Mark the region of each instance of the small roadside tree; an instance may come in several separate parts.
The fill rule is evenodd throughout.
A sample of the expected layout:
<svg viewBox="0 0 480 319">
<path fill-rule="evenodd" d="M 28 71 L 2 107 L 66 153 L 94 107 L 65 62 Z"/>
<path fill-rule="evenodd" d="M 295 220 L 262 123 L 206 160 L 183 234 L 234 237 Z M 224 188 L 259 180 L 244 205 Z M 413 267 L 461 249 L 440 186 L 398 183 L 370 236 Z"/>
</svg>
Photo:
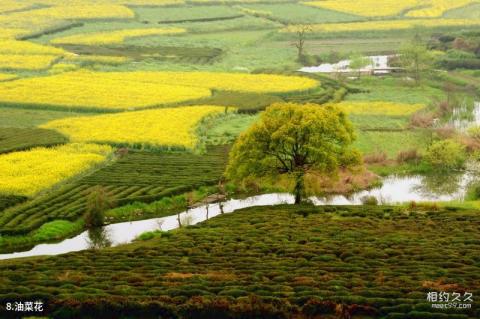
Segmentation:
<svg viewBox="0 0 480 319">
<path fill-rule="evenodd" d="M 308 24 L 306 25 L 302 25 L 296 26 L 296 30 L 297 38 L 294 44 L 294 45 L 297 49 L 297 57 L 298 61 L 302 61 L 304 57 L 305 51 L 304 47 L 305 45 L 306 38 L 308 33 L 312 32 L 312 26 Z"/>
<path fill-rule="evenodd" d="M 100 186 L 96 186 L 91 190 L 87 196 L 87 207 L 84 218 L 85 218 L 85 223 L 88 228 L 91 228 L 103 226 L 104 224 L 105 215 L 104 214 L 106 210 L 114 206 L 114 202 L 111 196 L 104 187 Z"/>
<path fill-rule="evenodd" d="M 407 72 L 413 76 L 416 86 L 420 83 L 422 75 L 426 72 L 432 67 L 433 63 L 433 57 L 426 45 L 419 40 L 415 39 L 412 41 L 402 46 L 400 50 L 400 61 L 401 65 Z"/>
<path fill-rule="evenodd" d="M 353 54 L 350 58 L 350 69 L 354 70 L 358 72 L 358 76 L 360 79 L 361 75 L 361 70 L 366 67 L 373 64 L 372 60 L 369 58 L 360 54 Z"/>
<path fill-rule="evenodd" d="M 338 168 L 357 164 L 361 162 L 359 153 L 350 147 L 354 139 L 353 128 L 346 115 L 336 107 L 311 104 L 302 105 L 290 103 L 279 103 L 268 107 L 259 120 L 240 136 L 232 148 L 226 172 L 226 176 L 232 180 L 239 181 L 253 177 L 277 177 L 285 174 L 294 179 L 295 204 L 301 203 L 305 194 L 304 183 L 304 176 L 310 170 L 329 175 L 334 174 Z"/>
<path fill-rule="evenodd" d="M 462 167 L 466 159 L 465 147 L 457 142 L 451 139 L 447 139 L 434 142 L 429 146 L 424 157 L 427 162 L 436 169 L 438 170 L 457 169 Z"/>
</svg>

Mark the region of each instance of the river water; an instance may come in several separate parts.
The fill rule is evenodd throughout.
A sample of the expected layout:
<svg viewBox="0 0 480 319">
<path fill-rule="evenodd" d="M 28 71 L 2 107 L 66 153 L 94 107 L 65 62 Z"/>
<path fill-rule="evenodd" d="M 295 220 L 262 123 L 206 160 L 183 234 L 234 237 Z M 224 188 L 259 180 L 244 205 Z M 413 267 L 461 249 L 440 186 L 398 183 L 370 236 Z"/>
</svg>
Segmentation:
<svg viewBox="0 0 480 319">
<path fill-rule="evenodd" d="M 426 176 L 390 176 L 383 179 L 382 186 L 367 190 L 357 192 L 348 197 L 341 195 L 325 197 L 311 197 L 310 200 L 316 205 L 362 205 L 362 197 L 369 196 L 375 197 L 380 204 L 399 204 L 413 201 L 420 202 L 437 202 L 441 201 L 464 200 L 469 184 L 479 178 L 470 169 L 467 172 Z M 118 223 L 105 226 L 97 232 L 85 231 L 76 236 L 57 243 L 40 244 L 27 251 L 4 254 L 0 254 L 0 260 L 43 255 L 56 255 L 93 248 L 100 248 L 130 243 L 142 233 L 157 230 L 167 231 L 179 228 L 178 215 L 137 221 Z M 243 199 L 231 199 L 223 203 L 223 213 L 230 213 L 243 208 L 258 206 L 265 206 L 283 204 L 290 204 L 294 202 L 294 198 L 291 194 L 281 193 L 273 193 L 254 196 Z M 464 130 L 471 126 L 480 124 L 480 102 L 475 102 L 471 115 L 465 118 L 458 115 L 466 113 L 464 109 L 454 111 L 451 123 L 456 129 Z M 180 214 L 180 223 L 192 225 L 207 220 L 207 206 L 202 206 Z M 221 214 L 219 204 L 209 204 L 208 209 L 208 219 Z"/>
<path fill-rule="evenodd" d="M 449 124 L 453 126 L 456 129 L 463 132 L 467 130 L 473 126 L 480 125 L 480 101 L 474 101 L 473 104 L 473 109 L 469 108 L 467 102 L 465 102 L 459 107 L 454 109 L 451 119 Z"/>
<path fill-rule="evenodd" d="M 363 196 L 374 196 L 381 204 L 395 204 L 413 201 L 441 201 L 462 200 L 465 196 L 468 185 L 475 177 L 471 172 L 446 176 L 442 175 L 436 176 L 409 176 L 405 177 L 391 176 L 384 179 L 382 186 L 355 193 L 348 197 L 341 195 L 325 197 L 310 197 L 311 201 L 316 205 L 361 205 Z M 172 216 L 112 224 L 104 227 L 100 236 L 94 235 L 90 232 L 86 231 L 72 238 L 66 239 L 58 243 L 40 244 L 27 251 L 4 254 L 0 254 L 0 259 L 9 259 L 23 257 L 45 255 L 55 255 L 97 247 L 114 246 L 131 242 L 141 234 L 148 231 L 160 230 L 167 231 L 175 229 L 179 227 L 177 214 Z M 231 199 L 223 203 L 224 213 L 230 213 L 242 208 L 283 204 L 292 204 L 295 200 L 291 194 L 283 193 L 273 193 L 254 196 L 243 199 Z M 180 214 L 180 223 L 192 225 L 207 220 L 207 206 L 202 206 Z M 211 218 L 221 214 L 219 204 L 209 204 L 208 209 L 208 217 Z"/>
</svg>

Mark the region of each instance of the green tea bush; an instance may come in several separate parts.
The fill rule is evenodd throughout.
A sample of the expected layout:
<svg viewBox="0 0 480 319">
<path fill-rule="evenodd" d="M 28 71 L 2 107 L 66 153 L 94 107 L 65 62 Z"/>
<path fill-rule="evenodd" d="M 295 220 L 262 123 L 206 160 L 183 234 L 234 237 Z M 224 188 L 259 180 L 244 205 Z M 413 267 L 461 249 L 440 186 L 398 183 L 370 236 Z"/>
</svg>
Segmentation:
<svg viewBox="0 0 480 319">
<path fill-rule="evenodd" d="M 336 206 L 336 212 L 324 213 L 324 207 L 310 208 L 312 212 L 305 218 L 301 215 L 292 220 L 299 208 L 286 205 L 271 207 L 255 207 L 220 216 L 192 227 L 187 227 L 127 245 L 96 251 L 83 251 L 57 256 L 0 261 L 0 305 L 8 300 L 30 297 L 33 291 L 46 294 L 41 298 L 48 301 L 47 316 L 69 318 L 119 318 L 123 316 L 150 318 L 161 316 L 165 318 L 214 318 L 310 318 L 342 315 L 357 318 L 448 318 L 471 319 L 479 317 L 477 309 L 463 309 L 456 312 L 439 312 L 426 302 L 426 292 L 434 289 L 427 287 L 429 282 L 448 284 L 456 283 L 475 295 L 480 294 L 480 286 L 477 279 L 480 265 L 478 254 L 480 217 L 476 211 L 465 209 L 450 211 L 439 207 L 431 218 L 419 213 L 402 220 L 406 207 L 358 206 Z M 389 210 L 390 219 L 372 218 Z M 434 217 L 435 227 L 430 226 Z"/>
</svg>

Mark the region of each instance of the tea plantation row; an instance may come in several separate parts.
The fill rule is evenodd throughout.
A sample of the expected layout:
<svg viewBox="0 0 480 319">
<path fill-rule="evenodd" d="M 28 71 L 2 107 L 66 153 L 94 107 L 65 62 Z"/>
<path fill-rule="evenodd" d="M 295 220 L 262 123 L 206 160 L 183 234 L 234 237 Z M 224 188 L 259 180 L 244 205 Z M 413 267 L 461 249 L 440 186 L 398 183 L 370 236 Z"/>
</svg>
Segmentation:
<svg viewBox="0 0 480 319">
<path fill-rule="evenodd" d="M 0 128 L 0 154 L 17 151 L 20 151 L 36 147 L 44 146 L 43 147 L 63 144 L 67 142 L 67 138 L 55 131 L 51 130 L 36 128 Z"/>
<path fill-rule="evenodd" d="M 34 199 L 26 203 L 4 211 L 0 213 L 0 232 L 4 235 L 18 235 L 30 232 L 45 223 L 56 219 L 75 220 L 84 214 L 86 209 L 86 199 L 90 191 L 98 185 L 105 187 L 117 206 L 136 201 L 149 202 L 164 197 L 186 192 L 204 185 L 215 184 L 223 173 L 227 154 L 226 148 L 222 146 L 209 149 L 205 155 L 199 155 L 178 152 L 174 153 L 160 153 L 137 151 L 130 151 L 112 164 L 46 195 Z"/>
<path fill-rule="evenodd" d="M 145 318 L 420 318 L 478 318 L 480 313 L 474 304 L 471 309 L 434 309 L 427 299 L 427 292 L 440 291 L 480 294 L 480 217 L 477 212 L 465 210 L 418 211 L 400 207 L 310 207 L 277 206 L 252 208 L 214 218 L 204 223 L 161 234 L 148 241 L 97 251 L 85 251 L 54 257 L 44 257 L 0 262 L 0 306 L 11 300 L 44 300 L 48 313 L 57 318 L 120 318 L 130 316 Z"/>
</svg>

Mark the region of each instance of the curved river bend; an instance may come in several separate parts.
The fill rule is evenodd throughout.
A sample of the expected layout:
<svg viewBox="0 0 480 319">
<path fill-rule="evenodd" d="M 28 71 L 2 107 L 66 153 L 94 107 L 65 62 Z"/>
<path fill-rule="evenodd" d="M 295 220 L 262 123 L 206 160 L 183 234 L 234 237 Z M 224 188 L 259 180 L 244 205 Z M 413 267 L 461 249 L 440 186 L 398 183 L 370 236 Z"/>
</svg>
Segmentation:
<svg viewBox="0 0 480 319">
<path fill-rule="evenodd" d="M 420 176 L 397 177 L 393 176 L 385 178 L 382 186 L 368 190 L 358 192 L 348 197 L 340 195 L 322 198 L 318 197 L 311 197 L 312 202 L 316 205 L 361 205 L 361 199 L 365 196 L 374 196 L 381 204 L 394 204 L 415 201 L 440 201 L 463 200 L 468 185 L 474 177 L 471 173 L 466 173 L 453 178 L 448 176 L 445 181 L 439 180 L 428 181 L 428 177 Z M 115 246 L 131 242 L 141 234 L 145 232 L 157 230 L 169 231 L 179 227 L 176 215 L 137 221 L 118 223 L 105 226 L 102 230 L 103 236 L 108 239 L 108 246 Z M 0 259 L 10 259 L 24 257 L 46 255 L 57 255 L 92 248 L 92 237 L 87 230 L 76 236 L 57 243 L 45 244 L 40 244 L 27 251 L 4 254 L 0 254 Z M 245 199 L 232 199 L 223 203 L 224 213 L 230 213 L 242 208 L 294 203 L 294 196 L 284 193 L 274 193 L 249 197 Z M 191 225 L 207 220 L 207 206 L 202 206 L 180 214 L 181 223 Z M 208 218 L 214 217 L 220 214 L 219 204 L 209 204 L 208 209 Z M 453 190 L 440 187 L 426 187 L 427 184 L 435 184 L 453 186 Z"/>
</svg>

